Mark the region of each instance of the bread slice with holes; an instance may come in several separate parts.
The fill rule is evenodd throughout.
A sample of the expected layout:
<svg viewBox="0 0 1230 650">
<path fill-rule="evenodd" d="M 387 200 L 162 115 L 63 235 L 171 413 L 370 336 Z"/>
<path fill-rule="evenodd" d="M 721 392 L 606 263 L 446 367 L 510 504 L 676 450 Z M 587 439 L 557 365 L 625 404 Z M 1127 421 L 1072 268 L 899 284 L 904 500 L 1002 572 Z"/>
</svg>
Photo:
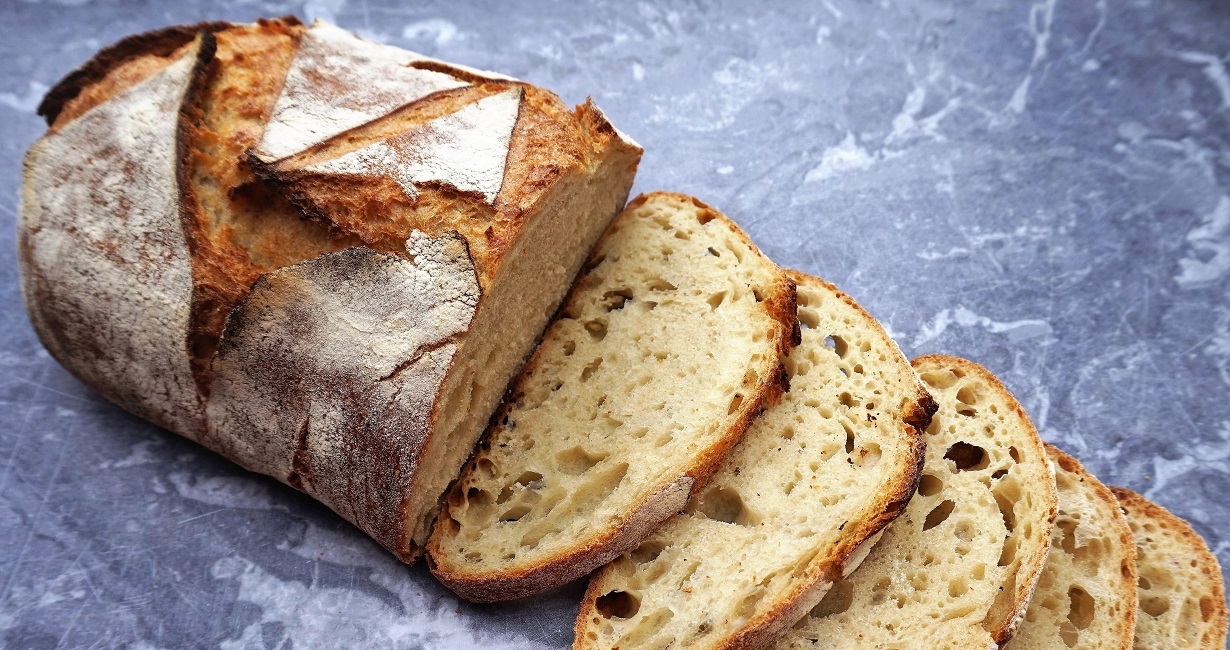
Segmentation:
<svg viewBox="0 0 1230 650">
<path fill-rule="evenodd" d="M 603 236 L 559 315 L 513 388 L 497 419 L 450 494 L 433 532 L 428 551 L 433 573 L 467 600 L 490 601 L 527 596 L 578 578 L 634 547 L 665 519 L 682 510 L 760 410 L 780 396 L 786 379 L 782 360 L 798 339 L 795 283 L 756 248 L 732 221 L 698 200 L 678 194 L 656 193 L 634 199 Z"/>
<path fill-rule="evenodd" d="M 1221 650 L 1227 646 L 1227 608 L 1224 581 L 1220 565 L 1200 535 L 1184 520 L 1134 491 L 1113 486 L 1110 487 L 1126 517 L 1135 544 L 1139 607 L 1137 611 L 1134 638 L 1134 650 L 1178 649 Z"/>
<path fill-rule="evenodd" d="M 926 459 L 917 494 L 856 571 L 830 589 L 822 601 L 774 647 L 785 648 L 992 648 L 1008 639 L 1028 602 L 1049 550 L 1057 497 L 1050 464 L 1033 425 L 1010 392 L 987 369 L 964 359 L 937 355 L 917 358 L 912 363 L 939 406 L 926 432 Z"/>
<path fill-rule="evenodd" d="M 632 552 L 621 556 L 593 576 L 577 619 L 574 648 L 712 648 L 763 647 L 817 604 L 828 588 L 855 568 L 883 530 L 905 507 L 917 487 L 924 457 L 923 433 L 936 406 L 904 356 L 876 320 L 845 294 L 817 278 L 793 273 L 798 289 L 798 318 L 803 327 L 801 344 L 792 351 L 786 363 L 790 384 L 781 402 L 761 415 L 685 512 L 673 518 Z"/>
<path fill-rule="evenodd" d="M 1018 632 L 1006 648 L 1013 650 L 1050 650 L 1054 648 L 1072 648 L 1078 650 L 1127 650 L 1131 648 L 1137 607 L 1137 574 L 1132 533 L 1113 493 L 1084 468 L 1076 459 L 1048 443 L 1047 452 L 1055 467 L 1059 498 L 1058 513 L 1052 533 L 1052 548 L 1035 593 Z"/>
</svg>

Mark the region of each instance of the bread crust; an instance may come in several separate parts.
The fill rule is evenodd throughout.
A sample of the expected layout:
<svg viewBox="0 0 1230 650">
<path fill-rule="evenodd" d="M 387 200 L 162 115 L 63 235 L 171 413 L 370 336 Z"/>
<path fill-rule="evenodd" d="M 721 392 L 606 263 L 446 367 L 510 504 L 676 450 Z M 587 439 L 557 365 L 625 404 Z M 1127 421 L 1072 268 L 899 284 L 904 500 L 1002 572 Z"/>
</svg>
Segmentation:
<svg viewBox="0 0 1230 650">
<path fill-rule="evenodd" d="M 59 116 L 64 98 L 75 97 L 79 85 L 136 56 L 156 56 L 170 47 L 175 58 L 133 86 L 118 90 L 108 101 L 63 122 L 33 145 L 25 160 L 19 252 L 23 293 L 33 326 L 50 353 L 78 378 L 131 413 L 195 440 L 204 429 L 203 407 L 191 376 L 186 340 L 192 287 L 190 254 L 182 225 L 184 217 L 180 193 L 184 111 L 201 93 L 215 44 L 208 30 L 188 46 L 172 47 L 183 38 L 179 31 L 131 38 L 60 83 L 47 112 Z"/>
<path fill-rule="evenodd" d="M 35 111 L 51 126 L 57 121 L 65 105 L 77 97 L 84 88 L 98 83 L 120 65 L 135 58 L 145 56 L 169 57 L 177 50 L 195 40 L 201 33 L 217 31 L 230 27 L 232 23 L 217 21 L 209 21 L 189 25 L 173 26 L 128 36 L 102 49 L 89 60 L 66 75 L 49 89 Z M 283 20 L 297 20 L 292 15 Z"/>
<path fill-rule="evenodd" d="M 430 236 L 404 224 L 380 244 L 337 252 L 358 237 L 300 222 L 295 209 L 272 205 L 271 187 L 248 175 L 241 160 L 222 173 L 199 162 L 210 156 L 231 160 L 211 139 L 248 137 L 267 94 L 242 83 L 222 85 L 214 34 L 259 39 L 267 27 L 287 41 L 254 43 L 258 47 L 296 52 L 303 27 L 294 17 L 248 25 L 219 22 L 169 28 L 128 38 L 106 49 L 54 87 L 40 110 L 53 126 L 27 157 L 20 245 L 24 295 L 35 329 L 55 358 L 83 381 L 132 413 L 201 443 L 251 469 L 271 475 L 318 498 L 410 563 L 421 551 L 409 537 L 408 495 L 429 491 L 418 483 L 420 454 L 434 441 L 445 385 L 457 373 L 454 363 L 486 294 L 476 282 L 476 259 L 458 233 L 470 215 L 446 195 Z M 506 165 L 501 189 L 516 226 L 499 243 L 501 256 L 521 245 L 523 231 L 549 207 L 568 206 L 591 223 L 614 216 L 625 200 L 642 151 L 587 107 L 549 112 L 517 128 L 548 133 L 576 131 L 575 139 L 540 138 L 539 144 L 558 157 L 534 167 Z M 353 385 L 376 382 L 371 390 L 320 394 L 319 373 L 327 355 L 305 346 L 304 328 L 322 337 L 345 323 L 299 322 L 285 313 L 327 303 L 340 295 L 320 277 L 347 268 L 352 281 L 370 283 L 343 307 L 369 307 L 392 289 L 370 282 L 378 273 L 426 273 L 465 281 L 430 282 L 410 292 L 430 305 L 380 324 L 390 327 L 430 315 L 413 333 L 389 332 L 379 350 L 364 350 L 394 365 L 373 378 L 379 363 L 346 368 Z M 224 186 L 220 195 L 266 207 L 261 217 L 305 227 L 289 253 L 272 254 L 231 237 L 233 224 L 194 199 L 200 168 L 206 168 L 204 182 Z M 113 147 L 95 157 L 104 169 L 85 182 L 64 171 L 79 153 L 112 136 L 114 123 L 137 116 L 124 135 L 135 141 L 118 159 Z M 489 77 L 508 87 L 532 89 L 504 77 L 424 58 L 420 68 L 433 76 L 455 75 L 459 86 Z M 175 92 L 130 100 L 127 93 L 146 90 L 183 56 L 192 61 Z M 268 369 L 252 354 L 276 346 L 285 370 L 300 375 L 274 377 L 258 388 L 250 381 Z M 578 244 L 575 255 L 562 255 L 547 285 L 563 293 L 569 264 L 577 265 L 585 250 Z M 212 133 L 203 119 L 220 113 L 240 124 L 239 132 Z M 294 419 L 313 408 L 307 396 L 338 408 Z M 396 310 L 414 301 L 402 295 L 377 307 Z M 115 169 L 138 180 L 115 184 L 104 173 Z M 65 177 L 82 196 L 66 196 L 56 183 Z M 247 233 L 263 246 L 285 234 Z M 146 220 L 134 225 L 121 218 L 129 208 Z M 81 209 L 91 201 L 130 206 Z M 402 345 L 417 335 L 431 339 L 423 345 Z M 234 58 L 253 53 L 234 43 Z M 268 322 L 252 320 L 257 313 L 277 316 Z M 305 298 L 299 305 L 287 304 L 289 294 Z M 213 115 L 206 99 L 225 106 Z M 540 151 L 521 158 L 546 161 Z M 516 322 L 523 333 L 533 326 Z"/>
<path fill-rule="evenodd" d="M 1212 602 L 1212 608 L 1207 618 L 1207 628 L 1201 638 L 1201 649 L 1206 650 L 1220 650 L 1226 646 L 1228 617 L 1224 580 L 1218 560 L 1209 549 L 1204 539 L 1194 531 L 1189 523 L 1160 505 L 1129 489 L 1116 486 L 1108 486 L 1110 490 L 1126 513 L 1129 520 L 1140 517 L 1154 522 L 1171 536 L 1180 540 L 1190 553 L 1191 559 L 1198 567 L 1199 572 L 1211 588 L 1209 595 Z M 1137 647 L 1143 641 L 1137 637 Z"/>
<path fill-rule="evenodd" d="M 427 548 L 429 566 L 434 576 L 460 596 L 473 602 L 493 602 L 530 596 L 580 577 L 636 546 L 665 520 L 684 508 L 688 500 L 702 488 L 728 452 L 740 439 L 760 411 L 778 400 L 786 387 L 787 375 L 783 362 L 792 347 L 798 344 L 801 334 L 795 313 L 797 298 L 795 282 L 782 272 L 764 302 L 771 317 L 782 327 L 784 335 L 778 337 L 775 354 L 760 374 L 757 385 L 742 402 L 739 415 L 722 438 L 699 454 L 695 463 L 684 473 L 657 486 L 623 518 L 586 542 L 523 570 L 473 574 L 441 561 L 440 546 L 444 531 L 440 522 L 451 520 L 449 499 L 445 502 Z M 624 212 L 610 227 L 615 228 L 621 219 L 649 200 L 666 200 L 691 203 L 711 218 L 721 220 L 749 247 L 759 252 L 747 235 L 724 215 L 696 198 L 677 193 L 654 192 L 641 195 L 629 202 Z M 561 305 L 568 305 L 576 295 L 587 289 L 583 280 L 575 284 Z M 522 375 L 534 373 L 538 359 L 537 353 L 526 365 Z M 497 416 L 484 439 L 484 445 L 491 434 Z M 514 385 L 509 394 L 518 392 Z M 499 413 L 507 412 L 508 404 Z"/>
</svg>

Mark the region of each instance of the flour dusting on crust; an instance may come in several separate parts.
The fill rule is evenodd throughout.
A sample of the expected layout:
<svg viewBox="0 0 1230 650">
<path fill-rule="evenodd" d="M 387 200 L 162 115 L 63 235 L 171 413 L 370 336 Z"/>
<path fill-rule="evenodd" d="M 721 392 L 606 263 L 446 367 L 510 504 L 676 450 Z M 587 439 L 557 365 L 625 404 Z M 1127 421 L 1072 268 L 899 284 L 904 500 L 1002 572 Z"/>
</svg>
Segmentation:
<svg viewBox="0 0 1230 650">
<path fill-rule="evenodd" d="M 466 87 L 469 83 L 437 71 L 410 67 L 411 63 L 424 60 L 421 55 L 399 48 L 368 41 L 326 22 L 317 21 L 304 35 L 269 123 L 255 154 L 265 162 L 273 162 L 303 151 L 332 137 L 386 115 L 398 108 L 435 92 Z"/>
<path fill-rule="evenodd" d="M 459 190 L 481 194 L 488 203 L 494 203 L 502 184 L 511 139 L 524 91 L 514 88 L 479 100 L 454 113 L 429 122 L 422 126 L 331 160 L 304 167 L 307 172 L 349 174 L 361 176 L 388 177 L 396 181 L 411 199 L 417 195 L 415 185 L 433 181 L 446 183 Z"/>
<path fill-rule="evenodd" d="M 23 291 L 35 329 L 54 356 L 81 379 L 134 414 L 193 439 L 203 426 L 199 400 L 190 370 L 186 336 L 189 324 L 192 278 L 189 248 L 180 224 L 177 137 L 180 110 L 197 62 L 198 45 L 157 73 L 90 110 L 38 141 L 26 157 L 22 201 Z"/>
</svg>

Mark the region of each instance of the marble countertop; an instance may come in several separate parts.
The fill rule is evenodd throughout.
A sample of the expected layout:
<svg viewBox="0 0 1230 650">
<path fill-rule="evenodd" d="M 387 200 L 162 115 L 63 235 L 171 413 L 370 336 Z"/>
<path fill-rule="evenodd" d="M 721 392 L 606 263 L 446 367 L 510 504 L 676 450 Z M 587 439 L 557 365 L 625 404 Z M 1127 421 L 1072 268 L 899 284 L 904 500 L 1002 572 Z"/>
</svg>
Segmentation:
<svg viewBox="0 0 1230 650">
<path fill-rule="evenodd" d="M 777 261 L 832 280 L 883 320 L 908 355 L 942 352 L 968 356 L 999 374 L 1025 405 L 1044 438 L 1065 447 L 1105 481 L 1137 489 L 1190 521 L 1230 568 L 1230 4 L 1198 0 L 982 1 L 914 0 L 733 3 L 513 3 L 427 2 L 412 7 L 393 0 L 227 0 L 219 3 L 104 0 L 7 0 L 0 4 L 0 438 L 0 645 L 11 648 L 566 647 L 582 584 L 523 601 L 490 607 L 465 604 L 436 583 L 422 566 L 404 567 L 328 509 L 271 480 L 247 473 L 201 448 L 135 419 L 82 386 L 49 357 L 30 330 L 17 288 L 14 235 L 22 154 L 45 127 L 33 110 L 47 87 L 102 46 L 126 34 L 174 23 L 287 14 L 327 18 L 367 36 L 468 65 L 497 70 L 552 88 L 573 104 L 592 94 L 616 123 L 646 146 L 637 190 L 668 189 L 695 194 L 730 214 Z"/>
</svg>

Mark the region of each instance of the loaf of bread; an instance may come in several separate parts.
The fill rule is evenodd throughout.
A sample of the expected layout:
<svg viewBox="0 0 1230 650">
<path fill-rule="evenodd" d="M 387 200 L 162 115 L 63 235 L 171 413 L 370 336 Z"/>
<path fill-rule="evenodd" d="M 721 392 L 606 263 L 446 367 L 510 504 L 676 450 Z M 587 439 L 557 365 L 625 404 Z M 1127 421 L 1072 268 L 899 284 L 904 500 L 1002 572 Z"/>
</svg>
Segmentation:
<svg viewBox="0 0 1230 650">
<path fill-rule="evenodd" d="M 778 399 L 784 384 L 783 358 L 798 338 L 795 283 L 756 248 L 733 222 L 696 199 L 676 194 L 656 193 L 634 199 L 603 236 L 561 311 L 511 391 L 510 399 L 450 494 L 431 539 L 429 556 L 434 575 L 463 597 L 480 602 L 526 596 L 580 577 L 640 543 L 655 527 L 685 506 L 762 407 Z"/>
<path fill-rule="evenodd" d="M 1033 425 L 1008 390 L 987 369 L 963 359 L 932 354 L 914 360 L 913 365 L 939 406 L 926 431 L 926 459 L 918 490 L 903 514 L 891 525 L 859 569 L 830 589 L 822 601 L 774 647 L 783 648 L 839 647 L 844 648 L 924 648 L 947 649 L 994 648 L 1009 638 L 1024 611 L 1047 556 L 1057 499 L 1051 468 Z"/>
<path fill-rule="evenodd" d="M 1220 565 L 1204 541 L 1187 522 L 1137 493 L 1127 489 L 1111 486 L 1111 490 L 1124 513 L 1132 533 L 1136 552 L 1138 600 L 1133 650 L 1181 649 L 1208 650 L 1225 650 L 1227 637 L 1227 611 L 1224 581 Z"/>
<path fill-rule="evenodd" d="M 1071 648 L 1077 650 L 1128 650 L 1132 647 L 1137 605 L 1137 577 L 1133 539 L 1126 519 L 1114 495 L 1075 459 L 1048 443 L 1046 452 L 1054 465 L 1059 498 L 1058 513 L 1052 533 L 1052 547 L 1036 591 L 1017 634 L 1005 648 L 1009 650 L 1050 650 L 1056 648 Z"/>
<path fill-rule="evenodd" d="M 105 49 L 53 88 L 39 109 L 51 127 L 26 155 L 19 235 L 23 293 L 35 330 L 54 357 L 79 378 L 125 409 L 318 498 L 407 562 L 421 553 L 439 502 L 598 237 L 626 200 L 641 151 L 590 103 L 570 111 L 551 93 L 506 77 L 452 65 L 359 38 L 324 22 L 307 27 L 292 18 L 248 24 L 208 23 L 137 35 Z"/>
<path fill-rule="evenodd" d="M 760 416 L 711 479 L 680 516 L 674 517 L 632 552 L 621 556 L 594 575 L 578 615 L 574 648 L 684 647 L 689 648 L 763 647 L 815 606 L 831 585 L 856 569 L 884 528 L 904 509 L 917 488 L 924 457 L 923 433 L 936 406 L 908 362 L 879 324 L 849 297 L 817 278 L 793 273 L 798 289 L 798 314 L 803 338 L 787 359 L 789 388 L 779 403 Z"/>
</svg>

